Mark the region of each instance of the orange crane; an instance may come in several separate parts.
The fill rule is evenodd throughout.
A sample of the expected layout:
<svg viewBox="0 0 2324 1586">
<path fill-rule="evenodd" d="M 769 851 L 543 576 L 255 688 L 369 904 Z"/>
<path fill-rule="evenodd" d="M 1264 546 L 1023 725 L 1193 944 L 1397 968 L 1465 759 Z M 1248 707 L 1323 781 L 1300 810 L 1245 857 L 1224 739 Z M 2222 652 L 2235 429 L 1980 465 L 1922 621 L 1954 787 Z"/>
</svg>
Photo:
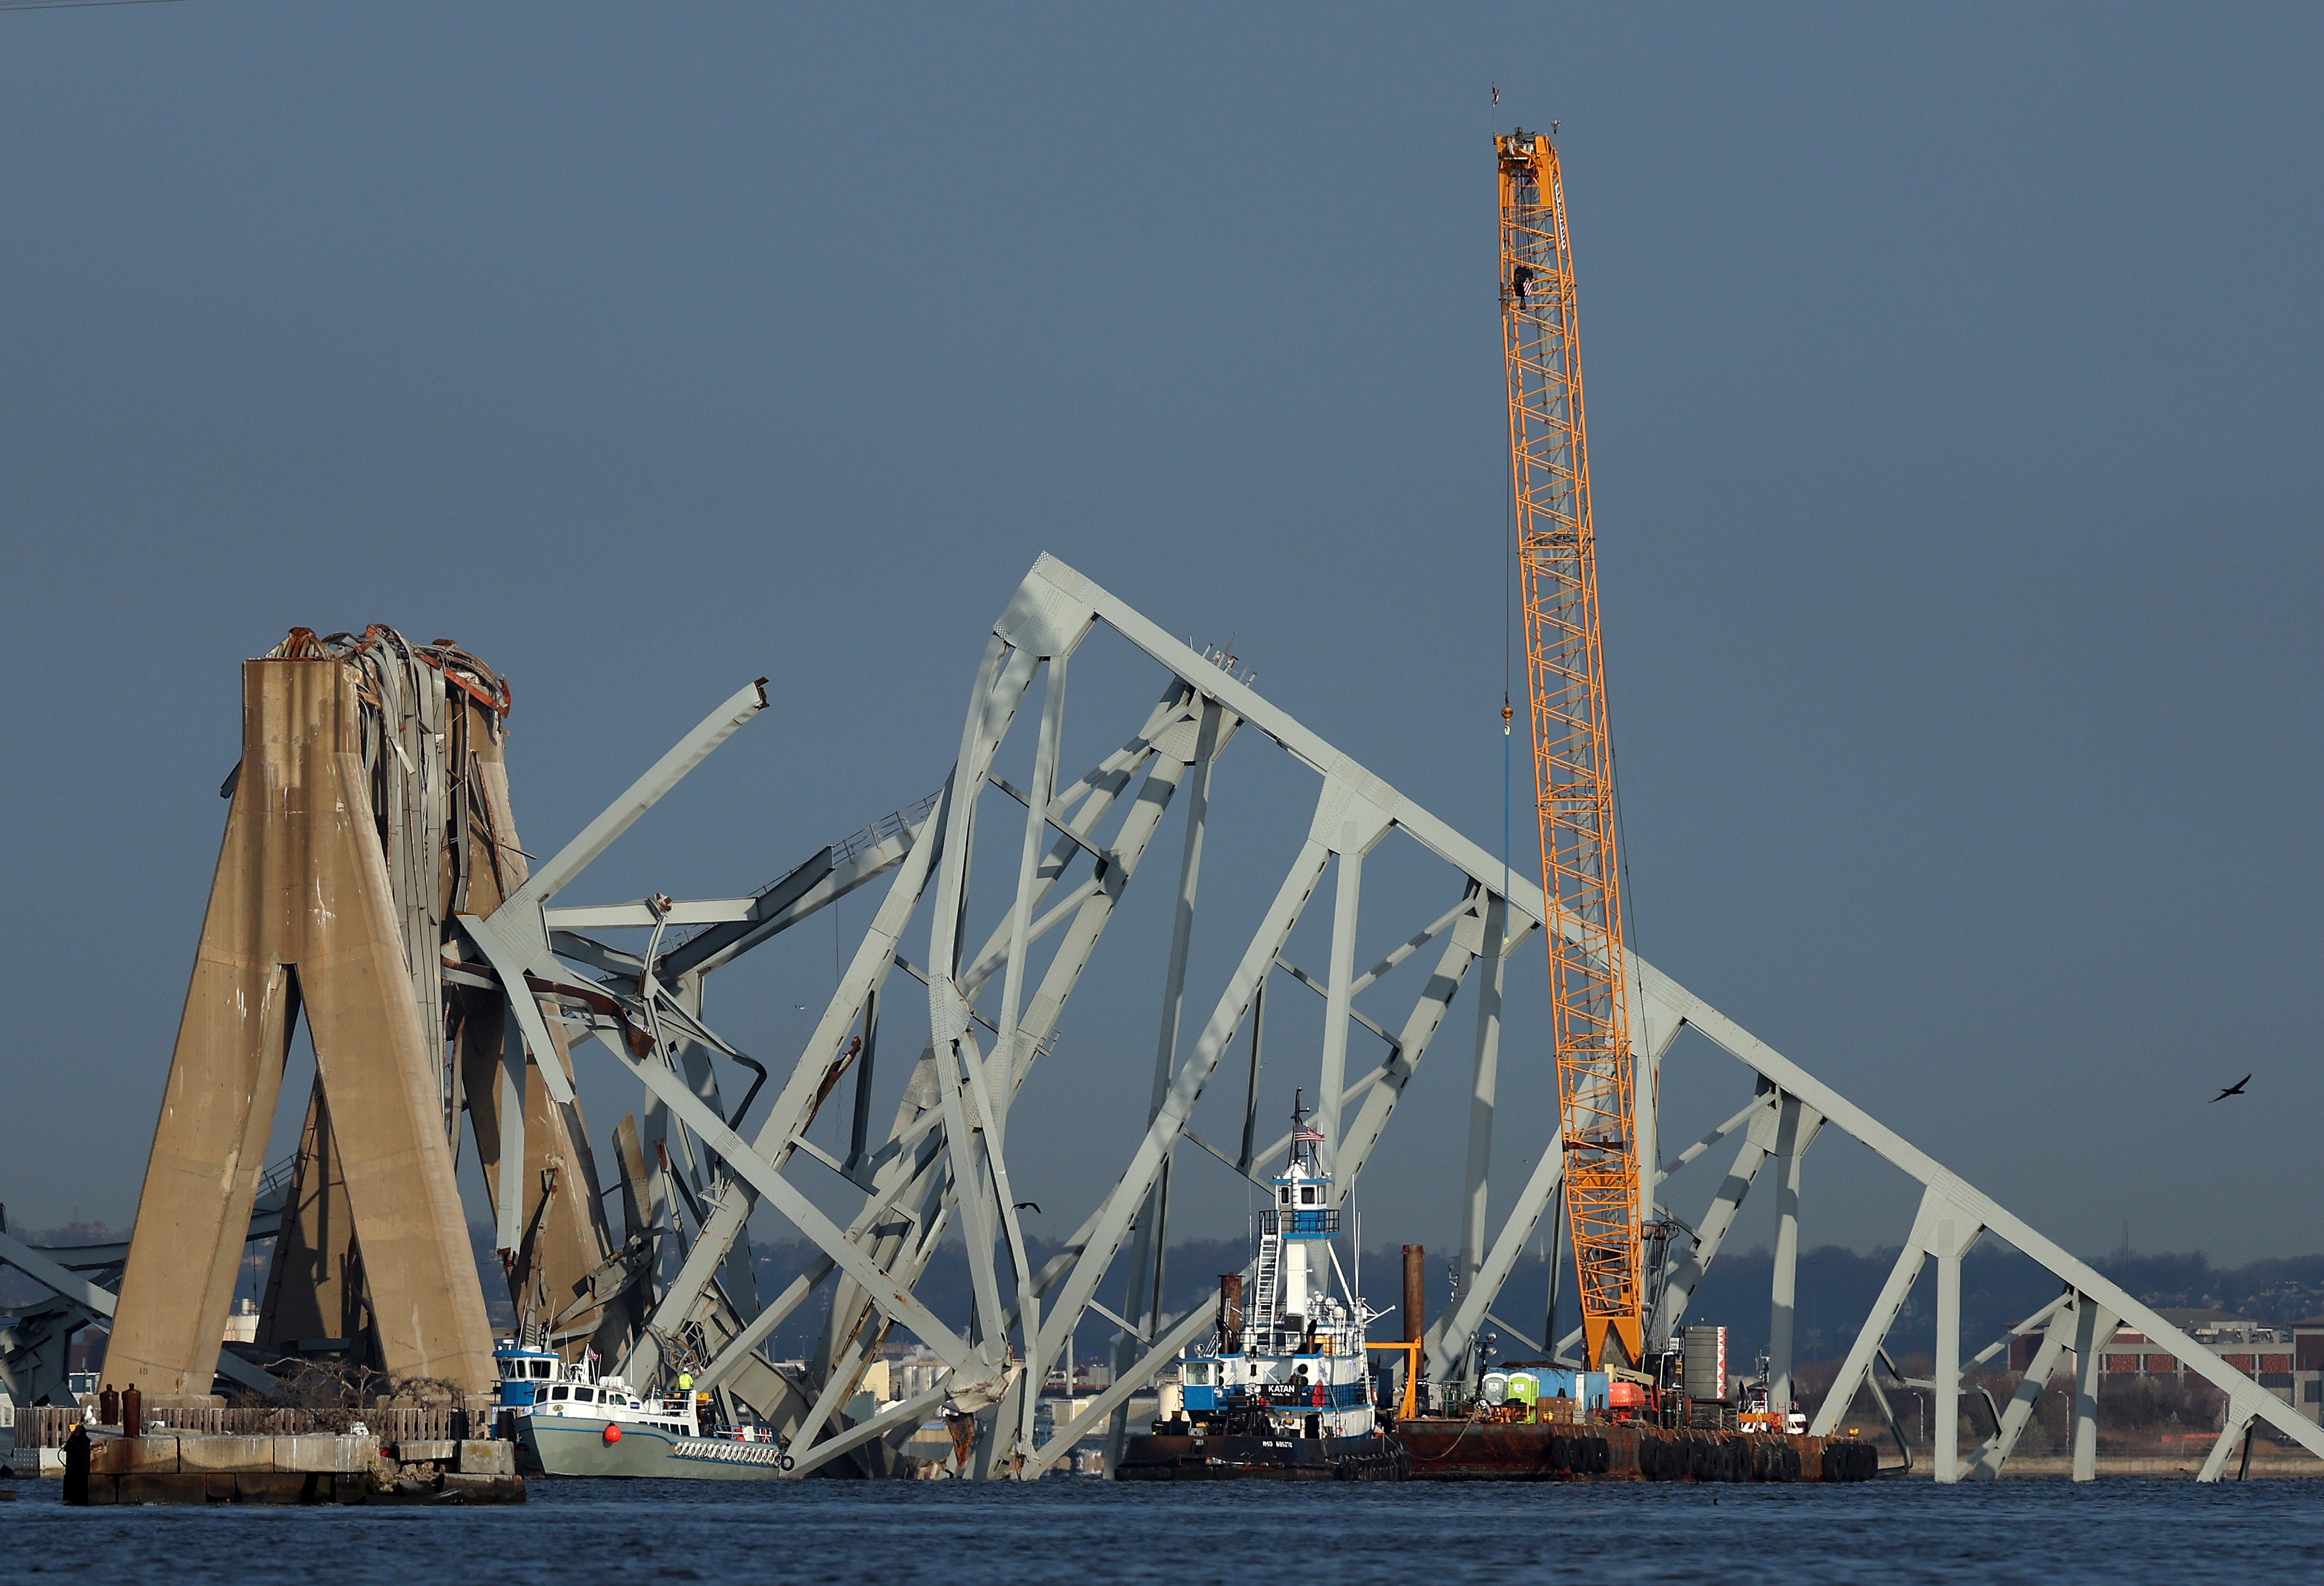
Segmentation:
<svg viewBox="0 0 2324 1586">
<path fill-rule="evenodd" d="M 1510 456 L 1544 885 L 1568 1211 L 1589 1365 L 1603 1367 L 1610 1336 L 1629 1369 L 1642 1364 L 1645 1344 L 1640 1189 L 1616 826 L 1572 263 L 1558 157 L 1548 135 L 1517 129 L 1496 139 L 1499 172 L 1502 324 L 1508 386 Z"/>
</svg>

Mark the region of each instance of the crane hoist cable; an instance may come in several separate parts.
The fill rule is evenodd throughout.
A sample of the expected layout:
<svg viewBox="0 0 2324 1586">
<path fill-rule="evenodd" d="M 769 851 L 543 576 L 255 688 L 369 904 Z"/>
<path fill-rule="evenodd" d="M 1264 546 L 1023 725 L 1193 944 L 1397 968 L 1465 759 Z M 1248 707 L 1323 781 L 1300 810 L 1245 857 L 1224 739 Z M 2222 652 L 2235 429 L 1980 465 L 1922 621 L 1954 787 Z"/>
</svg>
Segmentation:
<svg viewBox="0 0 2324 1586">
<path fill-rule="evenodd" d="M 1558 156 L 1548 136 L 1519 129 L 1496 138 L 1500 198 L 1501 315 L 1508 388 L 1510 463 L 1544 886 L 1567 1205 L 1589 1365 L 1605 1365 L 1609 1340 L 1630 1368 L 1643 1362 L 1645 1300 L 1634 1078 L 1611 763 L 1572 264 Z"/>
</svg>

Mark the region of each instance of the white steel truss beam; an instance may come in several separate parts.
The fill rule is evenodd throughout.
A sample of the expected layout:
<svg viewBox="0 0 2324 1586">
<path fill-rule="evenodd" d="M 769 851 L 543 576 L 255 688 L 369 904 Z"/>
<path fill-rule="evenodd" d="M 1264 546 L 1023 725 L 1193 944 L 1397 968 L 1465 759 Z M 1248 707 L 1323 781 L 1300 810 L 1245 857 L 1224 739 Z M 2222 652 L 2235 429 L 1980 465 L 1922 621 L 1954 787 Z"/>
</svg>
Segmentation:
<svg viewBox="0 0 2324 1586">
<path fill-rule="evenodd" d="M 1503 1042 L 1496 992 L 1509 952 L 1544 920 L 1572 937 L 1580 927 L 1549 916 L 1540 890 L 1312 732 L 1213 656 L 1203 655 L 1064 563 L 1044 556 L 993 628 L 941 804 L 893 861 L 896 878 L 799 1060 L 748 1147 L 666 1065 L 623 1056 L 692 1135 L 742 1181 L 711 1212 L 657 1314 L 684 1312 L 710 1281 L 762 1196 L 807 1230 L 823 1256 L 772 1307 L 789 1314 L 825 1276 L 837 1284 L 816 1389 L 827 1402 L 862 1361 L 872 1311 L 919 1332 L 955 1371 L 991 1384 L 1001 1423 L 979 1471 L 1035 1472 L 1061 1453 L 1074 1428 L 1031 1447 L 1031 1394 L 1085 1315 L 1135 1232 L 1167 1238 L 1162 1185 L 1193 1109 L 1254 1008 L 1315 887 L 1335 868 L 1329 959 L 1321 976 L 1291 972 L 1326 1000 L 1316 1098 L 1342 1198 L 1352 1189 L 1452 1001 L 1482 957 L 1470 1152 L 1462 1180 L 1463 1281 L 1458 1303 L 1430 1334 L 1428 1366 L 1440 1376 L 1462 1360 L 1558 1186 L 1555 1132 L 1497 1230 L 1484 1203 Z M 1925 1260 L 1938 1261 L 1940 1428 L 1957 1424 L 1960 1257 L 1987 1231 L 2050 1269 L 2073 1294 L 2045 1323 L 2046 1370 L 2070 1347 L 2087 1382 L 2098 1325 L 2136 1324 L 2229 1395 L 2237 1417 L 2261 1416 L 2321 1453 L 2324 1436 L 2084 1264 L 1640 957 L 1621 966 L 1637 992 L 1643 1084 L 1651 1096 L 1664 1050 L 1691 1025 L 1760 1076 L 1762 1095 L 1668 1166 L 1675 1171 L 1739 1127 L 1748 1139 L 1657 1312 L 1674 1325 L 1765 1163 L 1775 1163 L 1779 1248 L 1770 1314 L 1778 1375 L 1786 1370 L 1803 1154 L 1823 1124 L 1835 1126 L 1924 1186 L 1914 1230 L 1817 1422 L 1825 1432 L 1870 1372 L 1904 1297 Z M 1173 794 L 1185 787 L 1190 806 L 1148 1128 L 1121 1175 L 1060 1257 L 1034 1273 L 1008 1188 L 1009 1111 Z M 1190 1047 L 1178 1050 L 1210 765 L 1237 726 L 1252 727 L 1323 779 L 1307 833 Z M 871 1019 L 916 910 L 929 905 L 927 976 L 933 1037 L 883 1148 L 873 1148 L 860 1121 L 845 1170 L 872 1176 L 864 1215 L 842 1230 L 782 1182 L 783 1169 L 847 1059 L 848 1030 Z M 1167 669 L 1174 682 L 1143 731 L 1071 787 L 1057 788 L 1068 658 L 1101 622 Z M 1464 876 L 1464 902 L 1367 973 L 1356 972 L 1364 857 L 1395 828 Z M 1025 808 L 1008 907 L 973 953 L 965 916 L 980 790 L 991 785 Z M 1208 1323 L 1203 1309 L 1160 1326 L 1158 1275 L 1144 1258 L 1122 1329 L 1139 1341 L 1114 1402 L 1084 1409 L 1075 1428 L 1109 1417 L 1141 1378 Z M 909 1293 L 936 1233 L 957 1215 L 968 1241 L 975 1298 L 969 1332 L 954 1335 Z M 1449 927 L 1453 936 L 1401 1030 L 1394 1034 L 1355 1003 L 1368 987 Z M 1047 678 L 1029 788 L 996 775 L 993 759 L 1043 669 Z M 1967 1467 L 1941 1436 L 1939 1480 L 1998 1468 L 2023 1426 L 2008 1415 Z M 1360 1024 L 1388 1044 L 1387 1060 L 1351 1085 L 1346 1041 Z M 1148 787 L 1109 845 L 1097 823 L 1148 762 Z M 1257 1030 L 1243 1149 L 1221 1160 L 1251 1172 Z M 732 900 L 695 908 L 730 935 L 749 909 Z M 747 1318 L 724 1353 L 752 1348 L 773 1325 Z M 567 849 L 601 846 L 600 821 Z M 1003 1303 L 1002 1258 L 1021 1303 Z"/>
</svg>

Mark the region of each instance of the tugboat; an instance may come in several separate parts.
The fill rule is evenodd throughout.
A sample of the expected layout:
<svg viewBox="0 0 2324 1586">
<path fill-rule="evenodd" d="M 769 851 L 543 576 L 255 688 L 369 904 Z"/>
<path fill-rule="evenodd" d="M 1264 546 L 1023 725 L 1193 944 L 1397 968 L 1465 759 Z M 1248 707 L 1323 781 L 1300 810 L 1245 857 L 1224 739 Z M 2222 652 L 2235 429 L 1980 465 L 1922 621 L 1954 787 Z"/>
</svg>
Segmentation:
<svg viewBox="0 0 2324 1586">
<path fill-rule="evenodd" d="M 1246 1317 L 1240 1303 L 1240 1278 L 1223 1280 L 1218 1332 L 1209 1350 L 1184 1353 L 1161 1396 L 1162 1415 L 1149 1434 L 1130 1437 L 1117 1477 L 1124 1480 L 1402 1480 L 1410 1475 L 1409 1454 L 1386 1427 L 1368 1362 L 1365 1329 L 1379 1314 L 1354 1294 L 1333 1249 L 1340 1218 L 1315 1152 L 1325 1138 L 1311 1127 L 1296 1093 L 1289 1161 L 1272 1185 L 1272 1205 L 1261 1217 L 1254 1298 Z"/>
<path fill-rule="evenodd" d="M 576 1363 L 508 1338 L 494 1351 L 500 1379 L 499 1406 L 511 1416 L 521 1456 L 549 1476 L 655 1477 L 723 1480 L 772 1480 L 794 1467 L 794 1459 L 769 1429 L 747 1425 L 712 1432 L 701 1428 L 696 1401 L 691 1393 L 674 1398 L 642 1397 L 619 1377 L 599 1377 L 592 1360 Z"/>
</svg>

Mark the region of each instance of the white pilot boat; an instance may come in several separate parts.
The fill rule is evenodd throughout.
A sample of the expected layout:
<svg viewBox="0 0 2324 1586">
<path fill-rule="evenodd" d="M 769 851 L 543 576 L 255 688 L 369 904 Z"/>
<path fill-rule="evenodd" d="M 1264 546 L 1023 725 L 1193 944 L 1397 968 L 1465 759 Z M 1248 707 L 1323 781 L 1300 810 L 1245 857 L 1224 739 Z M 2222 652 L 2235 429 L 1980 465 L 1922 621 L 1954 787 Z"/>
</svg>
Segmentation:
<svg viewBox="0 0 2324 1586">
<path fill-rule="evenodd" d="M 1409 1452 L 1387 1429 L 1367 1357 L 1366 1326 L 1378 1315 L 1352 1290 L 1332 1247 L 1340 1227 L 1329 1177 L 1317 1164 L 1316 1147 L 1323 1141 L 1295 1100 L 1293 1143 L 1286 1168 L 1273 1182 L 1273 1205 L 1260 1218 L 1255 1294 L 1245 1315 L 1222 1294 L 1219 1330 L 1211 1348 L 1186 1351 L 1161 1397 L 1164 1414 L 1148 1434 L 1130 1438 L 1117 1474 L 1124 1480 L 1399 1480 L 1409 1476 Z"/>
<path fill-rule="evenodd" d="M 770 1430 L 751 1426 L 705 1432 L 692 1395 L 669 1398 L 642 1397 L 619 1377 L 599 1377 L 589 1361 L 576 1363 L 504 1339 L 494 1353 L 500 1374 L 499 1405 L 511 1414 L 521 1455 L 548 1475 L 770 1480 L 791 1468 L 795 1461 Z"/>
</svg>

